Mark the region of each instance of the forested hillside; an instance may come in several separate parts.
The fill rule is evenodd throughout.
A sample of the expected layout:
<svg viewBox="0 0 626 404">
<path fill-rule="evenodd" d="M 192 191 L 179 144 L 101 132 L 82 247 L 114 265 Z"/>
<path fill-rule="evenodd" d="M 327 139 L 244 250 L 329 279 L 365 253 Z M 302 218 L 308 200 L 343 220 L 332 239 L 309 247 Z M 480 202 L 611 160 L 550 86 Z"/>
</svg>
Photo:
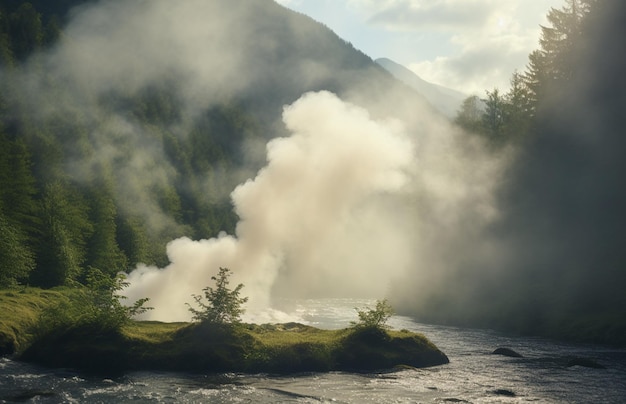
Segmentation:
<svg viewBox="0 0 626 404">
<path fill-rule="evenodd" d="M 112 2 L 97 14 L 88 7 L 70 8 L 86 1 L 0 1 L 0 143 L 0 238 L 0 286 L 19 283 L 45 287 L 83 282 L 86 269 L 95 268 L 111 275 L 134 268 L 137 263 L 166 265 L 165 244 L 176 237 L 209 238 L 223 231 L 232 233 L 236 219 L 228 195 L 234 186 L 263 164 L 263 146 L 268 139 L 282 134 L 283 129 L 276 124 L 284 105 L 307 91 L 325 89 L 354 98 L 393 87 L 407 92 L 369 59 L 322 25 L 268 1 L 217 1 L 205 4 L 217 15 L 205 15 L 206 42 L 181 57 L 189 37 L 180 37 L 166 25 L 151 37 L 126 37 L 136 49 L 108 49 L 98 35 L 115 35 L 115 25 L 124 7 L 133 10 L 133 5 Z M 103 31 L 92 35 L 82 25 L 69 21 L 69 12 L 97 25 Z M 229 21 L 223 33 L 209 27 L 221 19 Z M 192 71 L 185 57 L 198 59 L 197 71 Z M 145 60 L 133 60 L 136 51 L 145 53 Z"/>
<path fill-rule="evenodd" d="M 0 7 L 0 54 L 2 58 L 0 118 L 0 211 L 2 246 L 0 250 L 0 286 L 22 283 L 46 287 L 82 281 L 86 268 L 94 267 L 110 274 L 131 269 L 138 263 L 166 265 L 165 243 L 182 235 L 198 238 L 215 236 L 220 231 L 232 232 L 236 219 L 227 196 L 233 186 L 262 162 L 249 149 L 280 133 L 274 125 L 283 105 L 308 90 L 329 89 L 340 93 L 370 80 L 386 86 L 392 81 L 369 60 L 323 26 L 268 1 L 239 2 L 246 7 L 229 14 L 234 23 L 247 21 L 246 16 L 257 15 L 255 27 L 249 27 L 245 35 L 262 35 L 264 42 L 241 52 L 254 52 L 245 59 L 254 62 L 255 77 L 220 77 L 216 80 L 251 80 L 247 87 L 233 90 L 237 83 L 221 83 L 221 88 L 205 89 L 219 94 L 197 102 L 193 117 L 187 116 L 186 96 L 178 86 L 182 71 L 167 69 L 131 88 L 112 82 L 110 88 L 87 88 L 97 77 L 81 84 L 71 66 L 55 66 L 54 46 L 60 42 L 80 41 L 78 28 L 63 29 L 68 10 L 80 1 L 52 2 L 3 1 Z M 308 75 L 307 68 L 320 70 Z"/>
</svg>

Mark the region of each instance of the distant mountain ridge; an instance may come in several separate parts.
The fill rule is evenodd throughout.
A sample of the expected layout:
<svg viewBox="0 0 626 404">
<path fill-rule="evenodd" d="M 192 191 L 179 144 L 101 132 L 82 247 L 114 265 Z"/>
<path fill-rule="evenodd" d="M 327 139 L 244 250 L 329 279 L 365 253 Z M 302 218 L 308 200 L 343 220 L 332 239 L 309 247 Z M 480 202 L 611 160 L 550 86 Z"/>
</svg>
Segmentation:
<svg viewBox="0 0 626 404">
<path fill-rule="evenodd" d="M 407 68 L 387 58 L 379 58 L 374 61 L 395 77 L 417 91 L 436 109 L 447 117 L 452 118 L 456 116 L 456 114 L 467 95 L 459 91 L 428 82 L 424 80 Z"/>
</svg>

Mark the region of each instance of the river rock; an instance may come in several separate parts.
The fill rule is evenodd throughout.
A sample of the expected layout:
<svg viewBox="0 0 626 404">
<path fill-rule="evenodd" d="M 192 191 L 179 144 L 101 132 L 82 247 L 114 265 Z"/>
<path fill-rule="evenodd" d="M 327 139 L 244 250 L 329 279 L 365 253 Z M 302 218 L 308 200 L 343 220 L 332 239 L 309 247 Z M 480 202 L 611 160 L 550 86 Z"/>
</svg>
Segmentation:
<svg viewBox="0 0 626 404">
<path fill-rule="evenodd" d="M 568 367 L 579 366 L 596 369 L 605 369 L 606 367 L 600 364 L 594 360 L 587 358 L 573 358 L 568 361 L 568 362 L 566 366 Z"/>
<path fill-rule="evenodd" d="M 515 397 L 516 395 L 513 391 L 505 389 L 497 389 L 493 391 L 494 394 L 504 396 L 511 397 Z"/>
<path fill-rule="evenodd" d="M 492 352 L 492 354 L 501 355 L 505 356 L 510 357 L 522 358 L 523 356 L 515 351 L 509 348 L 500 347 L 498 348 Z"/>
</svg>

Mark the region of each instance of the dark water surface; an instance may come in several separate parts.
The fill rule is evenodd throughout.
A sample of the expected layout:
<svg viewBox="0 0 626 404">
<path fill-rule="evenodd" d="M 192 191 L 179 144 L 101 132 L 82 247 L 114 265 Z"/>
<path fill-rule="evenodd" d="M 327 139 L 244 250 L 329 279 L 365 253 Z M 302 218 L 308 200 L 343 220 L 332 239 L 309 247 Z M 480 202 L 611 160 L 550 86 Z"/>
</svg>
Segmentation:
<svg viewBox="0 0 626 404">
<path fill-rule="evenodd" d="M 360 374 L 337 372 L 288 376 L 226 374 L 206 375 L 174 373 L 136 372 L 110 378 L 87 376 L 68 370 L 52 370 L 0 358 L 0 402 L 87 403 L 234 403 L 457 403 L 461 402 L 478 403 L 626 403 L 626 350 L 593 345 L 567 344 L 543 339 L 506 336 L 486 330 L 477 330 L 419 324 L 406 317 L 394 317 L 390 323 L 395 328 L 404 328 L 423 333 L 448 355 L 451 364 L 431 368 L 390 373 Z M 354 306 L 362 307 L 370 301 L 342 299 L 279 302 L 283 310 L 312 325 L 328 328 L 346 327 L 355 317 Z M 513 358 L 490 354 L 498 347 L 508 347 L 522 354 L 524 358 Z M 569 364 L 575 358 L 589 359 L 605 368 L 598 369 Z"/>
</svg>

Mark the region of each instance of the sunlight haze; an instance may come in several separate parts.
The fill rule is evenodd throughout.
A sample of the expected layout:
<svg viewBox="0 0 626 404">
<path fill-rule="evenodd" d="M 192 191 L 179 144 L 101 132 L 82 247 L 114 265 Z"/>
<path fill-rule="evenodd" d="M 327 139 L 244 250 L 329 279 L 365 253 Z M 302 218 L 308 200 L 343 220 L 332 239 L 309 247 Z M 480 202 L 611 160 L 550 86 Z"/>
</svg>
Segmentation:
<svg viewBox="0 0 626 404">
<path fill-rule="evenodd" d="M 497 88 L 508 89 L 511 74 L 516 70 L 523 71 L 528 61 L 528 54 L 539 45 L 540 24 L 545 24 L 545 16 L 551 7 L 559 7 L 562 2 L 557 0 L 505 0 L 501 1 L 485 0 L 441 0 L 431 1 L 409 0 L 276 0 L 282 5 L 305 14 L 326 25 L 340 36 L 374 59 L 388 58 L 407 67 L 425 80 L 471 94 L 484 96 L 485 89 Z"/>
</svg>

